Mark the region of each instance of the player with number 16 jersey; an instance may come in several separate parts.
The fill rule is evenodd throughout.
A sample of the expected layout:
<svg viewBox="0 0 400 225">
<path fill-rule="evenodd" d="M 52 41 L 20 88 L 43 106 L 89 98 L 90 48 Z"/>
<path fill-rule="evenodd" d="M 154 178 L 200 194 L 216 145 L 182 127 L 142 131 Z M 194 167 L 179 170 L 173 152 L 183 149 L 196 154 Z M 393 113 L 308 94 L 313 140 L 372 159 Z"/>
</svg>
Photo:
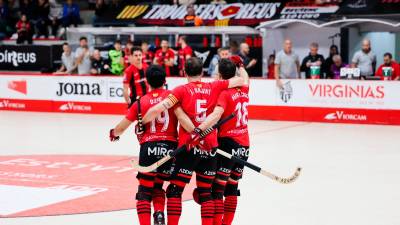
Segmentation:
<svg viewBox="0 0 400 225">
<path fill-rule="evenodd" d="M 218 67 L 220 80 L 226 80 L 236 76 L 237 67 L 241 75 L 245 80 L 245 85 L 241 87 L 233 88 L 223 91 L 219 97 L 213 113 L 209 115 L 205 122 L 198 127 L 203 129 L 216 121 L 229 115 L 235 113 L 236 117 L 224 124 L 220 127 L 218 137 L 219 149 L 246 161 L 248 160 L 249 140 L 248 129 L 247 125 L 248 121 L 248 112 L 247 107 L 249 103 L 249 88 L 248 84 L 249 80 L 248 75 L 243 66 L 241 59 L 236 56 L 232 56 L 230 60 L 224 59 L 220 60 Z M 213 225 L 231 225 L 236 210 L 237 200 L 237 196 L 239 196 L 238 181 L 242 177 L 243 165 L 234 163 L 232 160 L 218 155 L 218 162 L 216 178 L 213 183 L 212 188 L 212 194 L 215 208 Z"/>
</svg>

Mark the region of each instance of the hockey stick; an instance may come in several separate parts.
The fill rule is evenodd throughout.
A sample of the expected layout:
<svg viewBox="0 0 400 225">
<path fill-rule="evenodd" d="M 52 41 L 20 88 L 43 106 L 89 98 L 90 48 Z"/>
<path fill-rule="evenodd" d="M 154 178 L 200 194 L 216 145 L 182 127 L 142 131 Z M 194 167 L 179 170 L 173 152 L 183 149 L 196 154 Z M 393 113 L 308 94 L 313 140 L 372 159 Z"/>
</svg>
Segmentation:
<svg viewBox="0 0 400 225">
<path fill-rule="evenodd" d="M 136 132 L 137 135 L 140 135 L 144 133 L 143 120 L 141 112 L 140 96 L 137 96 L 137 112 L 138 124 L 138 128 Z"/>
<path fill-rule="evenodd" d="M 284 184 L 288 184 L 293 182 L 297 179 L 300 174 L 301 170 L 302 169 L 298 167 L 293 175 L 289 177 L 285 178 L 277 176 L 255 165 L 241 159 L 228 153 L 221 150 L 217 149 L 217 153 L 223 156 L 232 160 L 233 162 L 241 164 L 263 175 L 280 183 Z"/>
<path fill-rule="evenodd" d="M 190 139 L 187 143 L 178 148 L 171 152 L 166 156 L 163 157 L 163 158 L 149 166 L 146 167 L 140 166 L 138 162 L 134 160 L 131 160 L 132 167 L 139 172 L 143 173 L 147 173 L 155 170 L 162 165 L 177 155 L 181 152 L 186 150 L 186 145 L 192 142 L 203 138 L 209 134 L 217 128 L 231 119 L 236 116 L 233 112 L 232 114 L 222 119 L 215 124 L 211 127 L 203 131 L 200 135 Z"/>
</svg>

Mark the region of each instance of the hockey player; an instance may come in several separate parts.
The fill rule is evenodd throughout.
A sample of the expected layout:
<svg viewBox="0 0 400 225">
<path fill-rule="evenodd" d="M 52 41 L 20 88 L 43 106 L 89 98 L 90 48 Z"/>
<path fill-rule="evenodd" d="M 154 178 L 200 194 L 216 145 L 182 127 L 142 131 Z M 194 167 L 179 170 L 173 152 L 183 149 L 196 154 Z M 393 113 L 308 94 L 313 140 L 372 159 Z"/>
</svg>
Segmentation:
<svg viewBox="0 0 400 225">
<path fill-rule="evenodd" d="M 182 204 L 182 193 L 186 185 L 190 180 L 194 171 L 196 172 L 196 182 L 199 195 L 199 202 L 201 205 L 201 211 L 202 225 L 212 225 L 214 216 L 214 202 L 211 193 L 212 184 L 216 173 L 216 163 L 214 150 L 218 145 L 216 131 L 207 136 L 201 143 L 196 143 L 189 146 L 188 150 L 182 153 L 176 157 L 173 173 L 166 193 L 167 199 L 168 225 L 177 225 L 181 216 Z M 181 126 L 179 132 L 179 146 L 185 144 L 192 135 L 197 135 L 203 131 L 195 127 L 201 124 L 213 110 L 217 102 L 217 99 L 220 93 L 228 88 L 242 86 L 244 83 L 244 79 L 240 77 L 235 77 L 228 80 L 222 80 L 209 83 L 202 82 L 203 66 L 201 59 L 193 57 L 187 60 L 185 66 L 185 73 L 188 80 L 188 84 L 182 85 L 174 89 L 168 97 L 160 103 L 150 109 L 145 115 L 143 119 L 144 123 L 151 121 L 158 116 L 161 112 L 170 108 L 179 103 L 183 110 L 189 117 L 193 124 L 190 129 Z M 197 144 L 200 145 L 197 147 L 193 147 Z"/>
<path fill-rule="evenodd" d="M 175 112 L 179 117 L 186 116 L 180 107 L 176 107 L 165 110 L 161 113 L 149 123 L 144 126 L 143 133 L 140 134 L 140 126 L 136 126 L 140 145 L 139 165 L 148 166 L 167 155 L 168 152 L 177 148 L 177 118 Z M 153 216 L 155 225 L 165 225 L 164 213 L 165 203 L 165 191 L 162 189 L 163 181 L 167 180 L 171 174 L 171 161 L 158 168 L 156 172 L 144 173 L 138 173 L 137 177 L 139 181 L 138 191 L 136 196 L 137 202 L 137 209 L 140 225 L 151 225 L 151 201 L 153 201 L 154 212 Z M 114 141 L 118 140 L 120 135 L 135 121 L 138 120 L 138 113 L 146 113 L 148 109 L 160 102 L 171 93 L 162 88 L 166 81 L 166 74 L 164 70 L 161 66 L 150 66 L 146 72 L 146 79 L 151 88 L 151 91 L 135 102 L 129 110 L 126 116 L 115 128 L 110 131 L 110 140 Z M 185 124 L 184 120 L 180 120 L 180 123 Z"/>
<path fill-rule="evenodd" d="M 218 67 L 219 74 L 219 78 L 223 80 L 228 80 L 235 76 L 237 68 L 242 77 L 245 79 L 245 83 L 242 87 L 225 90 L 219 96 L 215 109 L 199 127 L 201 129 L 205 129 L 221 118 L 234 113 L 237 117 L 220 126 L 218 134 L 218 139 L 219 149 L 247 161 L 249 152 L 249 137 L 247 124 L 248 120 L 248 112 L 247 107 L 249 103 L 249 78 L 247 73 L 243 66 L 241 58 L 237 56 L 232 56 L 230 60 L 224 59 L 220 60 Z M 214 225 L 231 225 L 234 217 L 237 205 L 237 196 L 239 196 L 238 183 L 242 176 L 243 170 L 243 165 L 236 164 L 229 159 L 222 156 L 217 156 L 218 161 L 217 174 L 212 186 L 212 194 L 215 206 Z M 194 195 L 199 195 L 195 190 Z M 225 194 L 225 201 L 222 199 Z"/>
</svg>

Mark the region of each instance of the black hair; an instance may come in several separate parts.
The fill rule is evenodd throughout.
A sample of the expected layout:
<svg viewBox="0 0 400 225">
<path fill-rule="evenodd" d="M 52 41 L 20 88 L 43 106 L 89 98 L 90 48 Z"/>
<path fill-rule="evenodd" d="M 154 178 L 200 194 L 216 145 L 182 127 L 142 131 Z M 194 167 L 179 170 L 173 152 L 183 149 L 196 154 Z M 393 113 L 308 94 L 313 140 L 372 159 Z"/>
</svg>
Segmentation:
<svg viewBox="0 0 400 225">
<path fill-rule="evenodd" d="M 131 54 L 133 54 L 133 52 L 138 51 L 142 52 L 142 49 L 141 48 L 137 46 L 133 46 L 131 49 Z"/>
<path fill-rule="evenodd" d="M 69 46 L 70 45 L 66 42 L 65 42 L 61 45 L 65 46 Z"/>
<path fill-rule="evenodd" d="M 114 44 L 118 44 L 116 43 L 121 44 L 121 41 L 119 40 L 115 40 Z"/>
<path fill-rule="evenodd" d="M 146 79 L 149 85 L 153 88 L 159 88 L 163 86 L 166 81 L 166 75 L 165 71 L 163 67 L 158 65 L 153 65 L 149 67 L 146 72 Z"/>
<path fill-rule="evenodd" d="M 218 64 L 218 71 L 222 78 L 222 79 L 226 80 L 231 78 L 235 76 L 236 74 L 236 66 L 231 60 L 227 59 L 221 59 Z"/>
<path fill-rule="evenodd" d="M 79 41 L 86 40 L 87 42 L 87 38 L 85 36 L 81 36 L 79 40 Z"/>
<path fill-rule="evenodd" d="M 392 54 L 388 52 L 387 51 L 384 55 L 384 57 L 390 57 L 388 58 L 392 59 Z"/>
<path fill-rule="evenodd" d="M 202 60 L 196 57 L 192 57 L 188 59 L 185 64 L 185 73 L 190 77 L 198 76 L 203 74 L 203 64 Z"/>
</svg>

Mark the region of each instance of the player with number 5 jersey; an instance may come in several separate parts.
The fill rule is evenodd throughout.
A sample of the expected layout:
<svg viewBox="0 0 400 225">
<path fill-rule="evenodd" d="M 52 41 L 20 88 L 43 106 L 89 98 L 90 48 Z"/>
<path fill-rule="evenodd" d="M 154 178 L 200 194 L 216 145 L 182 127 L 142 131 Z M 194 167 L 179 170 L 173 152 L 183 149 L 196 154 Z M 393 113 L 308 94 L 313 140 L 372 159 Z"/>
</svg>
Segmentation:
<svg viewBox="0 0 400 225">
<path fill-rule="evenodd" d="M 212 184 L 216 174 L 217 163 L 214 150 L 218 145 L 216 132 L 207 135 L 204 140 L 194 146 L 190 144 L 188 150 L 176 156 L 175 164 L 170 183 L 167 189 L 167 199 L 168 225 L 178 225 L 182 209 L 182 194 L 186 185 L 190 182 L 193 172 L 196 172 L 196 183 L 199 194 L 198 202 L 201 206 L 201 211 L 202 225 L 213 225 L 214 215 L 214 202 L 211 193 Z M 174 89 L 168 98 L 149 110 L 143 118 L 144 123 L 153 119 L 163 111 L 179 104 L 192 122 L 191 126 L 180 127 L 179 132 L 179 145 L 184 145 L 191 137 L 191 135 L 197 135 L 202 132 L 197 126 L 201 124 L 213 110 L 217 102 L 218 97 L 221 92 L 229 88 L 241 86 L 244 84 L 244 79 L 240 77 L 235 77 L 228 80 L 221 80 L 209 83 L 202 82 L 203 66 L 201 59 L 193 57 L 187 60 L 185 66 L 185 73 L 189 83 Z"/>
</svg>

